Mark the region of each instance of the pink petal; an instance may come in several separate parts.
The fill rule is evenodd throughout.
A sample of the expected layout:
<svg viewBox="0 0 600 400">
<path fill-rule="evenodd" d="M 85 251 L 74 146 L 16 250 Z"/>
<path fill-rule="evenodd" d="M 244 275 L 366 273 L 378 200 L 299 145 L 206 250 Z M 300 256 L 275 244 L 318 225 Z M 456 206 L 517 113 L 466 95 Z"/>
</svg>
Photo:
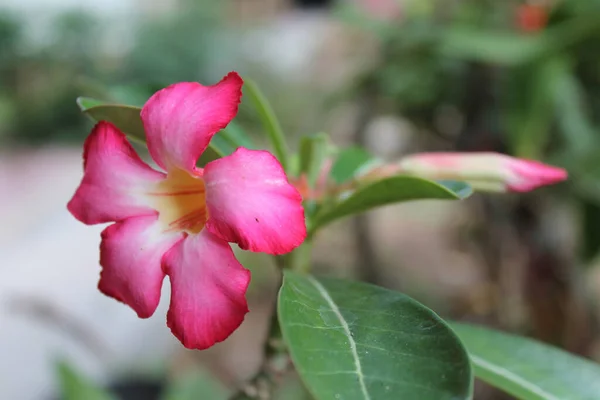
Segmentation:
<svg viewBox="0 0 600 400">
<path fill-rule="evenodd" d="M 512 177 L 507 183 L 509 190 L 517 192 L 527 192 L 533 190 L 538 187 L 557 183 L 567 179 L 567 172 L 563 169 L 547 165 L 537 161 L 517 159 L 511 159 L 508 163 L 512 173 Z"/>
<path fill-rule="evenodd" d="M 160 230 L 156 215 L 130 218 L 107 227 L 102 233 L 102 240 L 100 250 L 100 263 L 103 267 L 98 287 L 101 292 L 128 305 L 142 318 L 150 317 L 154 312 L 159 302 L 162 283 L 165 275 L 161 267 L 161 261 L 165 253 L 183 238 L 183 234 L 163 234 Z"/>
<path fill-rule="evenodd" d="M 204 86 L 195 82 L 186 82 L 174 84 L 154 94 L 143 107 L 141 115 L 146 132 L 149 150 L 151 155 L 157 164 L 166 169 L 178 168 L 192 172 L 195 168 L 197 160 L 208 145 L 213 135 L 227 126 L 236 115 L 241 97 L 241 89 L 243 82 L 237 73 L 232 72 L 214 86 Z"/>
<path fill-rule="evenodd" d="M 163 179 L 165 175 L 154 170 L 144 163 L 135 152 L 123 134 L 114 126 L 107 122 L 100 122 L 94 128 L 84 145 L 84 176 L 80 185 L 67 207 L 72 214 L 80 221 L 87 224 L 94 224 L 121 220 L 128 217 L 142 215 L 152 215 L 156 213 L 150 205 L 149 200 L 144 194 L 147 189 Z"/>
<path fill-rule="evenodd" d="M 268 151 L 257 151 L 240 148 L 232 154 L 212 162 L 205 167 L 204 174 L 206 189 L 206 199 L 209 217 L 205 227 L 214 234 L 224 240 L 237 243 L 243 249 L 274 254 L 281 254 L 289 252 L 302 243 L 306 235 L 304 212 L 301 195 L 288 181 L 280 163 Z"/>
<path fill-rule="evenodd" d="M 229 244 L 217 238 L 205 229 L 198 234 L 189 236 L 169 252 L 165 258 L 164 267 L 171 281 L 171 303 L 167 317 L 167 323 L 173 333 L 188 349 L 205 349 L 226 339 L 243 321 L 248 310 L 245 294 L 250 281 L 250 273 L 237 261 Z"/>
</svg>

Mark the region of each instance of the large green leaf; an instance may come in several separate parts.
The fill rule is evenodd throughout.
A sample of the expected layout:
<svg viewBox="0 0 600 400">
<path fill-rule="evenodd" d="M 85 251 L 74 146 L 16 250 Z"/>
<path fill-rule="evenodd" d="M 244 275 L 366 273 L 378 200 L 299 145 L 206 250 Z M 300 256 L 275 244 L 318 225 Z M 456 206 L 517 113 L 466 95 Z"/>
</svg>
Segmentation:
<svg viewBox="0 0 600 400">
<path fill-rule="evenodd" d="M 453 323 L 453 328 L 466 345 L 477 377 L 493 385 L 520 399 L 529 400 L 596 400 L 600 398 L 600 366 L 590 361 L 583 359 L 551 346 L 529 339 L 466 324 Z"/>
<path fill-rule="evenodd" d="M 81 97 L 76 100 L 82 112 L 95 121 L 107 121 L 112 123 L 127 135 L 131 139 L 137 142 L 144 143 L 146 142 L 145 130 L 140 116 L 141 108 L 137 107 L 117 104 L 108 104 L 100 100 Z M 248 138 L 243 135 L 240 127 L 235 125 L 221 131 L 213 137 L 209 145 L 209 149 L 203 155 L 200 161 L 201 166 L 212 160 L 231 154 L 238 146 L 252 147 Z"/>
<path fill-rule="evenodd" d="M 466 351 L 456 336 L 444 321 L 429 309 L 403 294 L 365 283 L 313 277 L 286 271 L 278 302 L 278 312 L 283 336 L 289 348 L 296 369 L 316 400 L 386 400 L 409 399 L 429 400 L 470 399 L 472 390 L 472 371 Z"/>
<path fill-rule="evenodd" d="M 113 396 L 100 388 L 81 375 L 64 362 L 60 362 L 57 366 L 58 378 L 62 399 L 67 400 L 116 400 Z"/>
<path fill-rule="evenodd" d="M 355 214 L 367 211 L 376 207 L 406 201 L 424 199 L 441 199 L 454 200 L 468 197 L 472 192 L 470 186 L 465 183 L 460 182 L 446 181 L 438 183 L 413 176 L 392 176 L 363 186 L 353 192 L 347 197 L 338 203 L 324 209 L 316 215 L 310 229 L 312 234 L 319 227 L 338 219 Z"/>
</svg>

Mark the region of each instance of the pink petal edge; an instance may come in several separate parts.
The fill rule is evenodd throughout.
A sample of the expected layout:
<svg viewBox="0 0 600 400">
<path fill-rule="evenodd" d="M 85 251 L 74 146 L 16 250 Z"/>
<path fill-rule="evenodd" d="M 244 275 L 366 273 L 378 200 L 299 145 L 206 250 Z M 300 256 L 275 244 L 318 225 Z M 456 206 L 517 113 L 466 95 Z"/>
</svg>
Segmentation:
<svg viewBox="0 0 600 400">
<path fill-rule="evenodd" d="M 306 237 L 306 230 L 302 198 L 298 190 L 288 183 L 286 175 L 277 159 L 270 152 L 238 148 L 233 154 L 211 162 L 204 168 L 204 177 L 206 185 L 206 199 L 209 217 L 205 227 L 218 237 L 226 241 L 237 243 L 242 249 L 273 254 L 286 254 L 300 245 Z"/>
<path fill-rule="evenodd" d="M 161 232 L 156 216 L 147 216 L 130 218 L 107 227 L 102 233 L 102 240 L 100 248 L 100 262 L 102 270 L 98 288 L 102 293 L 128 305 L 137 313 L 140 318 L 149 318 L 157 308 L 160 298 L 162 283 L 165 275 L 161 266 L 163 255 L 184 237 L 182 233 L 176 234 L 165 234 Z"/>
<path fill-rule="evenodd" d="M 94 224 L 117 221 L 133 216 L 148 215 L 153 215 L 157 212 L 151 207 L 149 200 L 143 193 L 158 182 L 164 179 L 165 175 L 151 168 L 141 160 L 127 140 L 124 134 L 113 125 L 107 122 L 99 122 L 94 128 L 84 144 L 84 175 L 79 187 L 67 206 L 72 215 L 85 224 Z"/>
<path fill-rule="evenodd" d="M 157 164 L 166 170 L 177 168 L 193 173 L 197 160 L 206 148 L 214 135 L 220 130 L 226 127 L 237 113 L 239 104 L 241 100 L 243 80 L 236 72 L 230 72 L 217 84 L 210 86 L 204 86 L 196 82 L 184 82 L 174 84 L 155 93 L 144 106 L 141 112 L 141 116 L 146 132 L 149 151 L 152 157 Z"/>
<path fill-rule="evenodd" d="M 175 336 L 189 349 L 206 349 L 230 336 L 241 325 L 248 310 L 245 294 L 250 282 L 250 271 L 246 270 L 236 259 L 230 245 L 203 229 L 199 234 L 189 236 L 171 249 L 164 258 L 163 267 L 171 281 L 171 302 L 167 317 L 167 324 Z"/>
</svg>

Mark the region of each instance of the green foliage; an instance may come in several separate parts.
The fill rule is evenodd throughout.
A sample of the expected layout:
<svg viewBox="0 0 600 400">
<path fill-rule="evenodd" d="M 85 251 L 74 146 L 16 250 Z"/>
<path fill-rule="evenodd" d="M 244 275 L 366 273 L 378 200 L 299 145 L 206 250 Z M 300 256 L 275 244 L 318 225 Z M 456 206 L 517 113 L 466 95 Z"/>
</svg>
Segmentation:
<svg viewBox="0 0 600 400">
<path fill-rule="evenodd" d="M 470 399 L 472 390 L 472 372 L 465 349 L 450 328 L 431 310 L 402 294 L 363 283 L 331 279 L 320 279 L 286 271 L 278 302 L 278 313 L 283 334 L 298 372 L 316 400 L 345 399 L 395 400 L 400 398 L 428 400 Z"/>
<path fill-rule="evenodd" d="M 352 180 L 361 169 L 365 165 L 373 163 L 374 160 L 371 154 L 361 147 L 356 146 L 347 148 L 340 151 L 333 164 L 330 173 L 330 177 L 335 183 L 340 184 L 346 183 L 347 181 Z"/>
<path fill-rule="evenodd" d="M 320 210 L 315 217 L 313 223 L 310 227 L 310 233 L 314 233 L 316 229 L 335 220 L 355 214 L 361 213 L 377 207 L 406 201 L 430 199 L 455 200 L 468 197 L 471 193 L 471 188 L 466 183 L 445 181 L 438 183 L 420 178 L 409 176 L 394 176 L 387 178 L 381 179 L 365 185 L 346 195 L 339 201 Z"/>
<path fill-rule="evenodd" d="M 57 366 L 58 379 L 63 400 L 116 400 L 111 394 L 103 390 L 73 369 L 73 368 L 64 362 L 60 362 Z"/>
<path fill-rule="evenodd" d="M 309 186 L 314 187 L 321 171 L 328 152 L 328 143 L 329 139 L 328 135 L 324 133 L 302 137 L 300 141 L 300 174 L 306 174 Z"/>
<path fill-rule="evenodd" d="M 289 151 L 285 139 L 285 135 L 282 130 L 279 122 L 270 104 L 258 87 L 251 79 L 245 79 L 244 92 L 254 106 L 269 140 L 273 148 L 273 152 L 284 168 L 287 171 L 289 167 Z"/>
<path fill-rule="evenodd" d="M 473 364 L 476 376 L 494 386 L 522 400 L 556 400 L 560 399 L 583 400 L 596 400 L 600 392 L 600 366 L 587 360 L 580 358 L 554 347 L 525 338 L 466 324 L 453 323 L 452 327 L 466 346 Z"/>
</svg>

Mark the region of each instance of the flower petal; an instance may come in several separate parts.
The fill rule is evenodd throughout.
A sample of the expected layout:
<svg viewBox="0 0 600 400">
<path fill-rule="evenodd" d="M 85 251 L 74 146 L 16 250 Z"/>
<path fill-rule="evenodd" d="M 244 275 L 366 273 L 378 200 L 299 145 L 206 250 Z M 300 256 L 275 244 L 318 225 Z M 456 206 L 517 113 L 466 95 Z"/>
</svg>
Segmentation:
<svg viewBox="0 0 600 400">
<path fill-rule="evenodd" d="M 237 73 L 232 72 L 214 86 L 204 86 L 195 82 L 185 82 L 174 84 L 154 94 L 143 107 L 141 114 L 145 129 L 150 153 L 156 163 L 166 169 L 178 168 L 192 172 L 195 168 L 197 160 L 208 145 L 213 135 L 227 126 L 236 115 L 241 97 L 241 89 L 243 82 Z"/>
<path fill-rule="evenodd" d="M 183 233 L 175 234 L 165 234 L 161 232 L 156 215 L 130 218 L 107 227 L 102 233 L 102 240 L 100 248 L 100 263 L 103 267 L 98 287 L 103 293 L 128 305 L 137 313 L 140 318 L 148 318 L 153 314 L 159 302 L 162 283 L 165 275 L 161 267 L 161 261 L 165 253 L 184 237 Z"/>
<path fill-rule="evenodd" d="M 237 243 L 243 249 L 274 254 L 281 254 L 289 252 L 302 243 L 306 235 L 306 229 L 301 195 L 287 180 L 285 173 L 276 158 L 267 151 L 257 151 L 240 148 L 232 154 L 209 163 L 204 170 L 204 176 L 206 188 L 206 199 L 209 217 L 206 227 L 214 234 L 224 240 Z"/>
<path fill-rule="evenodd" d="M 84 145 L 84 176 L 80 185 L 67 207 L 74 216 L 83 223 L 90 224 L 118 221 L 128 217 L 142 215 L 151 215 L 156 213 L 150 205 L 149 200 L 143 193 L 149 187 L 164 179 L 165 175 L 152 169 L 141 160 L 127 140 L 124 134 L 111 124 L 107 122 L 100 122 L 94 128 Z"/>
<path fill-rule="evenodd" d="M 198 234 L 189 236 L 169 252 L 165 257 L 164 268 L 171 281 L 171 303 L 167 317 L 167 323 L 173 333 L 188 349 L 205 349 L 226 339 L 242 322 L 248 310 L 245 294 L 250 281 L 250 273 L 237 261 L 229 244 L 217 238 L 205 229 Z"/>
</svg>

